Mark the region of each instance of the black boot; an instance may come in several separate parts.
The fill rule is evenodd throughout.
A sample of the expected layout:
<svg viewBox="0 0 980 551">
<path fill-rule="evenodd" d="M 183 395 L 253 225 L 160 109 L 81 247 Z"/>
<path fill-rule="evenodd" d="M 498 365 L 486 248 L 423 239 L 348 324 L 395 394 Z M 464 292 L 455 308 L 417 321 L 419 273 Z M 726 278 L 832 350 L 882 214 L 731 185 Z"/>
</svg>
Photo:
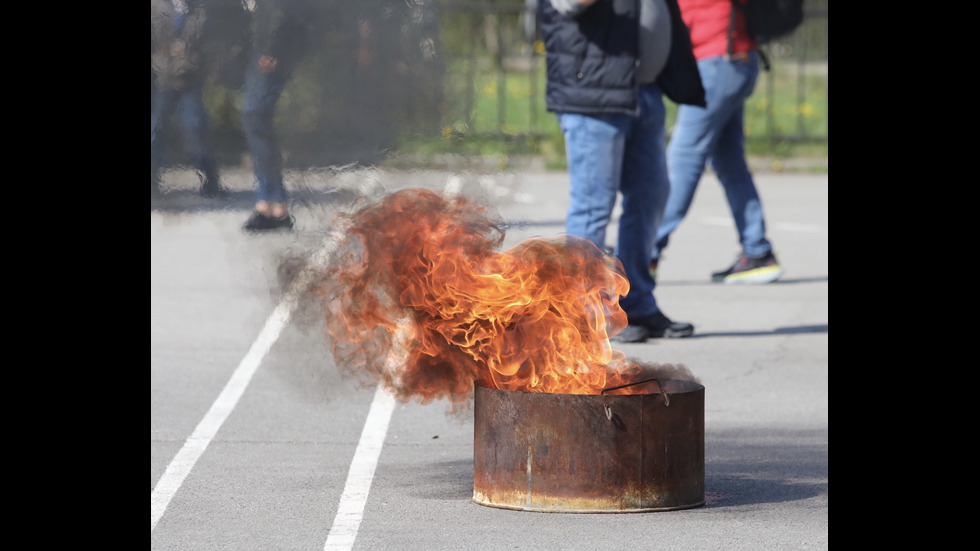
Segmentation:
<svg viewBox="0 0 980 551">
<path fill-rule="evenodd" d="M 215 175 L 210 176 L 205 176 L 201 185 L 200 190 L 201 196 L 208 198 L 225 198 L 228 194 L 228 190 L 220 185 L 218 177 Z"/>
</svg>

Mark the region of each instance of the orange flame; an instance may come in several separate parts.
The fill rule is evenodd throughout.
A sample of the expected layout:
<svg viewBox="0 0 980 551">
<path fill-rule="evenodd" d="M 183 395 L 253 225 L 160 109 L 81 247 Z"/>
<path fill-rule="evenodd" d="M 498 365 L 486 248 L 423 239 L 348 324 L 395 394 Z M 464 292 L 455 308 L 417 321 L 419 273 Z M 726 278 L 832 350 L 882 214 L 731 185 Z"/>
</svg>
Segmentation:
<svg viewBox="0 0 980 551">
<path fill-rule="evenodd" d="M 588 240 L 570 236 L 530 239 L 502 252 L 496 252 L 505 237 L 499 221 L 492 220 L 488 209 L 459 196 L 447 199 L 428 189 L 410 189 L 393 193 L 338 222 L 347 224 L 346 233 L 313 291 L 321 296 L 325 307 L 327 336 L 339 368 L 356 373 L 367 373 L 399 398 L 417 397 L 423 403 L 446 398 L 458 403 L 472 395 L 474 382 L 490 388 L 534 392 L 598 394 L 605 388 L 632 382 L 643 369 L 609 346 L 609 337 L 627 325 L 626 315 L 619 305 L 619 296 L 627 293 L 629 285 L 618 259 L 605 254 Z"/>
</svg>

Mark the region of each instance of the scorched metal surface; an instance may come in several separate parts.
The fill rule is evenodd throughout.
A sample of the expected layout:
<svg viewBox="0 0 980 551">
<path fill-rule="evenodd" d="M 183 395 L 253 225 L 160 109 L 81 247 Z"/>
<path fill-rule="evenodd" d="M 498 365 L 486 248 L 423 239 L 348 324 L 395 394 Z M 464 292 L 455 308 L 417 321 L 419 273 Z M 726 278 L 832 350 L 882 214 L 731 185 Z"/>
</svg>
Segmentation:
<svg viewBox="0 0 980 551">
<path fill-rule="evenodd" d="M 543 512 L 596 513 L 668 511 L 704 505 L 704 387 L 696 382 L 677 380 L 651 380 L 630 390 L 633 395 L 622 395 L 623 389 L 607 389 L 598 395 L 561 394 L 508 391 L 475 386 L 474 419 L 474 503 L 498 508 Z"/>
</svg>

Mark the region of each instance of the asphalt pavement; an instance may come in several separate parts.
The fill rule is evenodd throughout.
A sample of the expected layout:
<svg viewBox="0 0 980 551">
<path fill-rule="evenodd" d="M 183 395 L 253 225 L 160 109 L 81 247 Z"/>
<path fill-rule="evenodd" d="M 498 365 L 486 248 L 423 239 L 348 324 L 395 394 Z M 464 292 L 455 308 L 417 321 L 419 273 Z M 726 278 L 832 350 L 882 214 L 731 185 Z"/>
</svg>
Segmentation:
<svg viewBox="0 0 980 551">
<path fill-rule="evenodd" d="M 474 429 L 472 402 L 453 412 L 443 403 L 398 402 L 340 370 L 346 359 L 333 357 L 325 339 L 321 306 L 296 288 L 298 262 L 313 259 L 337 243 L 330 220 L 363 196 L 377 198 L 401 189 L 418 187 L 466 195 L 491 206 L 506 223 L 505 248 L 536 236 L 555 236 L 563 232 L 568 190 L 567 173 L 532 169 L 420 171 L 351 167 L 287 172 L 296 223 L 293 233 L 248 236 L 241 231 L 253 201 L 248 169 L 225 171 L 230 195 L 223 199 L 200 198 L 193 173 L 178 170 L 164 175 L 166 194 L 151 201 L 151 550 L 505 550 L 816 550 L 828 548 L 828 174 L 761 171 L 755 174 L 766 211 L 769 237 L 786 272 L 778 282 L 750 287 L 710 283 L 710 273 L 730 265 L 738 251 L 737 238 L 720 185 L 710 172 L 703 178 L 690 213 L 674 235 L 659 265 L 657 299 L 667 316 L 695 324 L 693 337 L 613 346 L 644 362 L 684 364 L 705 386 L 705 505 L 681 510 L 634 513 L 529 512 L 473 503 Z"/>
</svg>

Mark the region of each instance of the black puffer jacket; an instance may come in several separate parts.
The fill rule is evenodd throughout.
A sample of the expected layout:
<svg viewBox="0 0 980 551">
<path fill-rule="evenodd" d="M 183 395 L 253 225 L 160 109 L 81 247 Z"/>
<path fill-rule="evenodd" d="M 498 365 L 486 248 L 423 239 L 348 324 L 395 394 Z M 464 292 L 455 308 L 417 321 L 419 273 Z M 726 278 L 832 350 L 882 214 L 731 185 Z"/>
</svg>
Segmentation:
<svg viewBox="0 0 980 551">
<path fill-rule="evenodd" d="M 638 51 L 639 23 L 639 0 L 600 0 L 576 16 L 566 16 L 556 11 L 549 0 L 538 0 L 538 13 L 545 43 L 547 71 L 546 105 L 550 112 L 564 111 L 589 114 L 618 113 L 634 114 L 637 109 L 637 85 L 635 81 Z M 670 12 L 672 27 L 671 49 L 665 67 L 656 82 L 667 97 L 677 103 L 705 106 L 705 94 L 693 53 L 688 28 L 684 25 L 676 0 L 665 0 Z"/>
</svg>

